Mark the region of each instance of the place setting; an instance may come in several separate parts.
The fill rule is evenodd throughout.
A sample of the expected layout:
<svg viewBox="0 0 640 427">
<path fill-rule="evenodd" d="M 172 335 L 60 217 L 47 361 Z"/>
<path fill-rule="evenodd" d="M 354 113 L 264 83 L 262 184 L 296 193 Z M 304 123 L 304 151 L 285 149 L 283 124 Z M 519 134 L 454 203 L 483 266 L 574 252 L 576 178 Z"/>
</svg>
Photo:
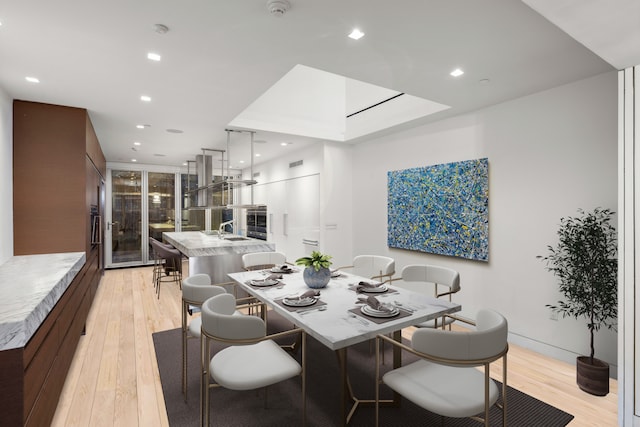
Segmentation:
<svg viewBox="0 0 640 427">
<path fill-rule="evenodd" d="M 286 264 L 281 264 L 283 265 L 277 265 L 267 270 L 268 272 L 276 274 L 289 274 L 294 273 L 300 271 L 296 268 L 290 266 Z"/>
<path fill-rule="evenodd" d="M 320 300 L 320 291 L 311 289 L 297 295 L 289 295 L 279 299 L 274 300 L 274 302 L 291 312 L 303 313 L 311 311 L 326 310 L 326 302 Z"/>
<path fill-rule="evenodd" d="M 331 279 L 335 279 L 339 278 L 343 276 L 343 273 L 338 269 L 333 269 L 331 270 L 330 271 L 330 275 Z"/>
<path fill-rule="evenodd" d="M 260 289 L 276 287 L 283 287 L 285 284 L 281 280 L 283 276 L 282 274 L 275 274 L 275 273 L 261 279 L 252 279 L 245 282 L 248 285 L 256 289 Z"/>
<path fill-rule="evenodd" d="M 361 281 L 356 284 L 350 284 L 349 289 L 353 290 L 357 293 L 377 294 L 398 292 L 396 290 L 391 288 L 383 282 L 375 281 Z"/>
<path fill-rule="evenodd" d="M 413 313 L 398 307 L 392 304 L 380 302 L 375 296 L 371 295 L 367 297 L 359 297 L 355 304 L 359 305 L 355 308 L 348 310 L 351 313 L 358 316 L 363 317 L 368 320 L 379 324 L 388 321 L 409 316 Z"/>
</svg>

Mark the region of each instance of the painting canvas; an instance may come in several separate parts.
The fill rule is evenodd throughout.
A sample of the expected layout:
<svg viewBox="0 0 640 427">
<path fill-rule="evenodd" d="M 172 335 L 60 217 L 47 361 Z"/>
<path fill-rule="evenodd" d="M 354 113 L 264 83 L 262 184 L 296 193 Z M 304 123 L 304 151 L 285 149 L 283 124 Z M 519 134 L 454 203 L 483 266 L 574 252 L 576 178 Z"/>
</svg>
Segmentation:
<svg viewBox="0 0 640 427">
<path fill-rule="evenodd" d="M 388 172 L 388 246 L 398 248 L 483 261 L 488 261 L 488 158 L 478 159 Z"/>
</svg>

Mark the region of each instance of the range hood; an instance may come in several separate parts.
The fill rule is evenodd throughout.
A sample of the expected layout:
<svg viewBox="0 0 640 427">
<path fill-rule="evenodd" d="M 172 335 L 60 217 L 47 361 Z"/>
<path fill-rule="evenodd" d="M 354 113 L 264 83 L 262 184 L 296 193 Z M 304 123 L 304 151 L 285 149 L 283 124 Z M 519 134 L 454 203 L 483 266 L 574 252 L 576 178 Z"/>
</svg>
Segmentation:
<svg viewBox="0 0 640 427">
<path fill-rule="evenodd" d="M 229 166 L 230 133 L 234 132 L 250 134 L 250 149 L 251 153 L 250 176 L 253 176 L 254 140 L 254 131 L 249 131 L 226 129 L 227 135 L 227 150 L 202 148 L 202 155 L 197 155 L 195 162 L 188 162 L 188 165 L 195 163 L 195 170 L 197 178 L 197 187 L 193 189 L 189 188 L 187 194 L 196 193 L 196 206 L 189 207 L 189 210 L 218 209 L 252 209 L 265 206 L 253 204 L 253 187 L 250 193 L 250 204 L 233 204 L 234 198 L 238 196 L 234 191 L 241 187 L 254 185 L 258 182 L 254 180 L 244 180 L 232 176 Z M 220 175 L 214 175 L 213 156 L 206 152 L 216 152 L 221 159 Z M 228 157 L 225 159 L 225 152 Z M 192 173 L 188 169 L 188 174 Z"/>
</svg>

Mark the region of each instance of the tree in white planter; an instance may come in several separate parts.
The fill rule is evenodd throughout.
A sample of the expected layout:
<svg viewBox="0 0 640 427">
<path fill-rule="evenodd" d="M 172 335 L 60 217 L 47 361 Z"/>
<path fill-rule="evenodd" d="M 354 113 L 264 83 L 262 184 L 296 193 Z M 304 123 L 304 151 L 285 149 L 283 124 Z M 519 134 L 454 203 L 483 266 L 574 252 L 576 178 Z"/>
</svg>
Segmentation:
<svg viewBox="0 0 640 427">
<path fill-rule="evenodd" d="M 594 333 L 604 326 L 615 331 L 617 322 L 617 232 L 610 222 L 614 213 L 608 209 L 597 208 L 590 212 L 578 211 L 581 216 L 562 218 L 558 233 L 559 240 L 556 247 L 548 246 L 548 256 L 537 256 L 546 262 L 546 269 L 554 274 L 559 279 L 559 289 L 566 299 L 554 305 L 548 304 L 546 306 L 565 317 L 586 318 L 590 337 L 590 357 L 577 357 L 577 379 L 579 387 L 587 392 L 598 395 L 606 395 L 609 390 L 608 378 L 609 374 L 608 364 L 594 357 Z M 606 368 L 606 373 L 593 373 L 594 369 L 601 372 Z"/>
</svg>

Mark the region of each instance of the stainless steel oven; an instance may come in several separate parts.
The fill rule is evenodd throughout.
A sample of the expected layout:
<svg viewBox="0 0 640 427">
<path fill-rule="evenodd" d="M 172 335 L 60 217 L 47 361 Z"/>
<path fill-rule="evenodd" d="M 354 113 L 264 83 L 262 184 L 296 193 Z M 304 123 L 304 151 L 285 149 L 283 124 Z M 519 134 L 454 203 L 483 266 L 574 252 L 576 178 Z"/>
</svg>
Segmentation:
<svg viewBox="0 0 640 427">
<path fill-rule="evenodd" d="M 247 237 L 250 237 L 262 240 L 267 240 L 267 210 L 266 206 L 254 209 L 248 209 L 246 221 L 247 225 Z"/>
</svg>

